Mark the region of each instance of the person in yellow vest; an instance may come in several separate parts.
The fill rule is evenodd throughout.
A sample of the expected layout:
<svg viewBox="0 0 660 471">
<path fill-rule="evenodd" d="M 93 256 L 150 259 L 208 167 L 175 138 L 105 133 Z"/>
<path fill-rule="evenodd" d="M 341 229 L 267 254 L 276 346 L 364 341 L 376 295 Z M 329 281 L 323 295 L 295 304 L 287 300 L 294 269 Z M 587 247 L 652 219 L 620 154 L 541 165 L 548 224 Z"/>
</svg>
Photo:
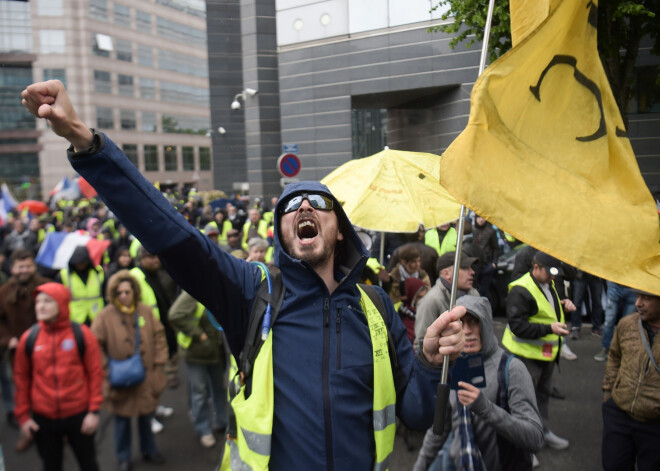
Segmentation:
<svg viewBox="0 0 660 471">
<path fill-rule="evenodd" d="M 206 308 L 186 292 L 182 292 L 176 299 L 169 312 L 169 322 L 177 332 L 178 345 L 184 350 L 188 374 L 191 413 L 195 431 L 203 447 L 210 448 L 216 445 L 215 429 L 222 437 L 228 425 L 227 389 L 225 382 L 228 360 L 226 353 L 224 335 L 212 325 L 206 313 Z"/>
<path fill-rule="evenodd" d="M 545 444 L 552 449 L 566 449 L 569 445 L 569 441 L 553 433 L 549 428 L 549 399 L 552 389 L 552 377 L 555 364 L 558 360 L 563 338 L 570 333 L 565 323 L 564 312 L 571 312 L 576 309 L 570 299 L 560 299 L 554 284 L 554 277 L 562 273 L 561 261 L 544 252 L 539 251 L 533 257 L 531 270 L 509 284 L 509 293 L 506 300 L 506 311 L 508 324 L 503 335 L 502 343 L 505 348 L 521 359 L 529 371 L 534 384 L 537 402 L 543 422 Z"/>
<path fill-rule="evenodd" d="M 404 327 L 383 289 L 375 288 L 374 302 L 357 283 L 369 255 L 338 201 L 324 184 L 309 181 L 287 184 L 276 208 L 274 222 L 274 264 L 280 268 L 285 296 L 277 317 L 270 323 L 266 315 L 260 329 L 264 342 L 253 361 L 253 372 L 232 401 L 237 426 L 223 454 L 222 469 L 287 470 L 387 469 L 391 467 L 397 414 L 410 428 L 429 428 L 444 356 L 456 359 L 466 342 L 460 320 L 467 310 L 461 306 L 443 314 L 428 328 L 421 353 L 415 357 Z M 74 169 L 93 186 L 120 221 L 152 252 L 162 258 L 170 274 L 189 293 L 209 309 L 225 331 L 232 354 L 237 357 L 248 343 L 247 332 L 251 306 L 268 271 L 233 257 L 211 243 L 179 214 L 105 134 L 90 129 L 80 120 L 61 81 L 53 80 L 30 85 L 22 93 L 22 102 L 31 114 L 48 119 L 52 131 L 70 141 L 69 160 Z M 390 356 L 390 347 L 396 355 L 396 362 Z"/>
<path fill-rule="evenodd" d="M 247 250 L 247 242 L 254 237 L 259 237 L 263 239 L 267 238 L 268 223 L 260 217 L 261 215 L 258 209 L 253 208 L 248 211 L 248 218 L 243 227 L 243 237 L 242 242 L 244 250 Z"/>
<path fill-rule="evenodd" d="M 71 320 L 80 324 L 85 323 L 89 325 L 103 308 L 104 304 L 103 290 L 105 278 L 103 270 L 100 266 L 94 266 L 89 256 L 89 252 L 85 246 L 77 246 L 69 261 L 68 267 L 60 270 L 55 280 L 68 288 L 71 294 L 71 298 L 69 311 Z"/>
<path fill-rule="evenodd" d="M 219 208 L 214 209 L 213 221 L 209 224 L 215 225 L 216 229 L 218 229 L 218 244 L 222 246 L 227 244 L 227 234 L 233 228 L 231 221 L 228 220 L 226 210 Z"/>
<path fill-rule="evenodd" d="M 457 240 L 456 222 L 439 225 L 435 228 L 430 229 L 425 232 L 424 241 L 425 244 L 435 249 L 440 257 L 445 253 L 456 250 Z M 464 234 L 471 234 L 471 224 L 466 219 L 464 229 Z"/>
</svg>

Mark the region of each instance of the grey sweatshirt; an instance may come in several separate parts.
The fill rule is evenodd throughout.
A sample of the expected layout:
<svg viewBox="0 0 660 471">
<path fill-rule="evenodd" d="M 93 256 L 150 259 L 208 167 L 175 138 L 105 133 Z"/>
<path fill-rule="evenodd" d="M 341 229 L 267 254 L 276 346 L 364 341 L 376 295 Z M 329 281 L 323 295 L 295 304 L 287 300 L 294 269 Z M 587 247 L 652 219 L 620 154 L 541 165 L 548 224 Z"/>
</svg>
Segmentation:
<svg viewBox="0 0 660 471">
<path fill-rule="evenodd" d="M 472 413 L 472 421 L 475 439 L 482 455 L 486 469 L 490 471 L 501 471 L 497 441 L 497 433 L 531 453 L 539 450 L 543 444 L 543 428 L 536 402 L 532 380 L 524 364 L 517 358 L 512 359 L 509 366 L 509 376 L 508 397 L 510 413 L 496 405 L 498 386 L 498 369 L 503 350 L 499 345 L 493 330 L 492 311 L 487 298 L 467 295 L 460 298 L 456 304 L 465 307 L 469 313 L 477 317 L 480 321 L 482 351 L 487 384 L 478 397 L 469 407 Z M 460 447 L 458 403 L 456 391 L 451 391 L 450 396 L 452 411 L 452 427 L 455 432 L 450 454 L 460 470 Z"/>
</svg>

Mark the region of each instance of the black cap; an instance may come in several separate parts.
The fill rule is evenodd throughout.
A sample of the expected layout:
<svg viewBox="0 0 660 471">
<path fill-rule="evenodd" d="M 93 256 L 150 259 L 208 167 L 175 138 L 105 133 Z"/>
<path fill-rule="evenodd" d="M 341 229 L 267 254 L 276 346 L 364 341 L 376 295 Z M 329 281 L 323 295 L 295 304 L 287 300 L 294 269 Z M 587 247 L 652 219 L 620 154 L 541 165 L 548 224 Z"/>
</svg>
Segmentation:
<svg viewBox="0 0 660 471">
<path fill-rule="evenodd" d="M 454 265 L 455 251 L 450 251 L 452 252 L 447 252 L 441 256 L 439 258 L 437 262 L 437 271 L 439 272 L 446 268 Z M 461 257 L 460 266 L 462 268 L 467 268 L 472 266 L 478 259 L 474 257 L 470 257 L 463 253 Z"/>
<path fill-rule="evenodd" d="M 562 265 L 561 267 L 562 262 L 558 259 L 544 252 L 538 251 L 534 257 L 537 263 L 545 267 L 552 276 L 563 275 Z"/>
</svg>

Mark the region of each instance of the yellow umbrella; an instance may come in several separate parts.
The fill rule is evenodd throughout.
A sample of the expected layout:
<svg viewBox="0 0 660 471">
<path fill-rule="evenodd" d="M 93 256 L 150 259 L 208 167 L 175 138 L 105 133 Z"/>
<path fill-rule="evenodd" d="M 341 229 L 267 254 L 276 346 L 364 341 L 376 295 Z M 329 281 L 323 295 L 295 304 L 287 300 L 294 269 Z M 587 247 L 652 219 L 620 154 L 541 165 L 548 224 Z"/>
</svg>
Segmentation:
<svg viewBox="0 0 660 471">
<path fill-rule="evenodd" d="M 370 230 L 385 232 L 416 232 L 420 223 L 429 228 L 457 219 L 460 214 L 460 205 L 444 188 L 439 182 L 440 157 L 433 154 L 392 150 L 386 147 L 383 151 L 369 157 L 348 161 L 321 180 L 341 203 L 352 224 Z"/>
</svg>

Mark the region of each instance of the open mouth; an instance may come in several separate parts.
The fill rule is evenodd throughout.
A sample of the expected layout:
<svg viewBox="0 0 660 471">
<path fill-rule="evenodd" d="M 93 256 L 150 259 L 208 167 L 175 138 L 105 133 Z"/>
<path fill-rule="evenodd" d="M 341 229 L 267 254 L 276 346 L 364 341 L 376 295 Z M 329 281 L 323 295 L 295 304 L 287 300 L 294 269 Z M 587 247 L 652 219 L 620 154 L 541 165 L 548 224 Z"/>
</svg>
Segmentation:
<svg viewBox="0 0 660 471">
<path fill-rule="evenodd" d="M 301 243 L 311 243 L 314 238 L 318 235 L 318 229 L 315 221 L 309 219 L 305 219 L 299 221 L 297 225 L 297 236 Z"/>
</svg>

